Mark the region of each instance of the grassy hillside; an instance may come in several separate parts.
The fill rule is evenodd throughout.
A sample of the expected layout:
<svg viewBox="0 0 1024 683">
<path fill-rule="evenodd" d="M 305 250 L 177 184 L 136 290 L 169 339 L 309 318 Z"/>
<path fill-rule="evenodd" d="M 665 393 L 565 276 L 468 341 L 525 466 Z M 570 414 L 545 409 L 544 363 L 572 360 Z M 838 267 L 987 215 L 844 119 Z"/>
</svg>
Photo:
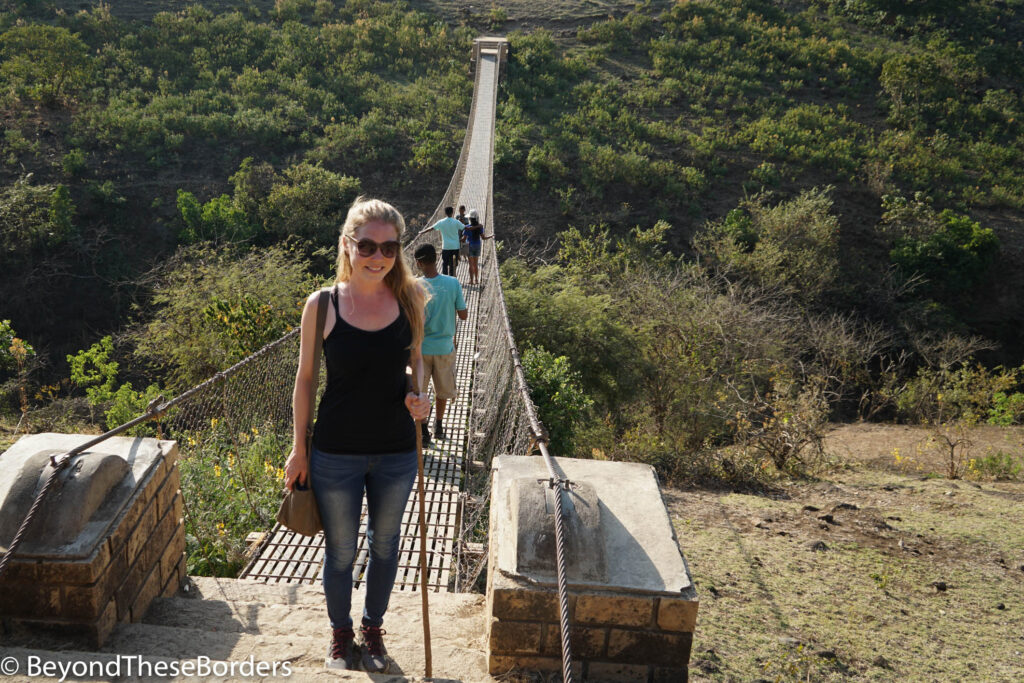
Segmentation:
<svg viewBox="0 0 1024 683">
<path fill-rule="evenodd" d="M 513 315 L 549 420 L 565 422 L 562 445 L 571 452 L 648 458 L 670 475 L 681 451 L 757 447 L 778 469 L 815 442 L 823 419 L 880 418 L 941 424 L 1020 420 L 1024 404 L 1017 367 L 1023 359 L 1020 229 L 1024 212 L 1022 2 L 765 2 L 757 0 L 621 3 L 592 0 L 476 6 L 440 0 L 404 2 L 288 0 L 188 6 L 113 2 L 83 12 L 69 3 L 14 3 L 0 15 L 0 91 L 4 281 L 0 285 L 8 336 L 28 340 L 36 354 L 2 359 L 8 408 L 81 393 L 89 380 L 71 382 L 65 356 L 80 350 L 98 363 L 105 352 L 117 363 L 115 385 L 129 379 L 178 389 L 295 323 L 298 293 L 329 274 L 334 231 L 346 204 L 360 191 L 392 198 L 416 223 L 445 186 L 463 135 L 470 94 L 469 46 L 479 32 L 509 32 L 512 48 L 499 106 L 495 188 Z M 224 273 L 244 273 L 253 259 L 289 274 L 254 298 Z M 113 332 L 109 353 L 96 343 Z"/>
</svg>

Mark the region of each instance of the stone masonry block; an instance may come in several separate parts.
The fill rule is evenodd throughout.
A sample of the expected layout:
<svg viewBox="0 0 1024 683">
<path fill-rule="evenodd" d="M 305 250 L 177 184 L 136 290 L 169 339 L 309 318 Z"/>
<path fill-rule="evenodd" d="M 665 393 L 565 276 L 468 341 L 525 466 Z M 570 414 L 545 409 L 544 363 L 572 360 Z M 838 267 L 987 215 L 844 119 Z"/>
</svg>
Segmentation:
<svg viewBox="0 0 1024 683">
<path fill-rule="evenodd" d="M 593 594 L 578 595 L 576 606 L 575 621 L 581 624 L 604 624 L 612 626 L 637 627 L 642 628 L 653 625 L 654 599 L 650 597 L 639 597 Z"/>
<path fill-rule="evenodd" d="M 491 615 L 502 620 L 507 620 L 559 622 L 559 610 L 557 593 L 550 591 L 542 591 L 517 588 L 494 588 L 493 593 L 493 605 Z M 571 616 L 575 596 L 569 595 Z"/>
<path fill-rule="evenodd" d="M 130 618 L 132 622 L 137 622 L 141 621 L 153 600 L 159 595 L 161 587 L 159 566 L 154 566 L 149 573 L 144 582 L 130 609 Z"/>
<path fill-rule="evenodd" d="M 155 502 L 151 500 L 150 503 L 144 511 L 136 526 L 127 539 L 127 557 L 129 564 L 134 564 L 152 535 L 157 523 Z"/>
<path fill-rule="evenodd" d="M 589 662 L 587 666 L 586 680 L 591 683 L 596 683 L 604 681 L 633 681 L 646 683 L 650 668 L 646 665 L 600 662 Z"/>
<path fill-rule="evenodd" d="M 62 602 L 61 586 L 40 584 L 5 582 L 0 593 L 0 615 L 12 617 L 46 617 L 60 614 Z"/>
<path fill-rule="evenodd" d="M 105 601 L 113 598 L 117 589 L 122 585 L 128 574 L 129 567 L 126 555 L 126 548 L 122 547 L 111 559 L 106 572 L 96 584 L 96 592 Z"/>
<path fill-rule="evenodd" d="M 542 671 L 561 671 L 562 662 L 560 658 L 556 657 L 524 656 L 491 655 L 489 659 L 489 673 L 493 676 L 500 676 L 516 670 L 523 671 L 535 670 Z M 577 673 L 581 669 L 576 668 Z"/>
<path fill-rule="evenodd" d="M 604 658 L 607 639 L 607 628 L 598 628 L 575 626 L 570 626 L 570 642 L 573 655 L 587 660 Z M 543 643 L 541 654 L 556 656 L 561 656 L 561 632 L 559 624 L 547 623 L 545 627 Z"/>
<path fill-rule="evenodd" d="M 124 546 L 126 541 L 132 533 L 149 504 L 153 492 L 144 488 L 136 494 L 136 498 L 130 504 L 122 518 L 118 520 L 116 527 L 106 541 L 112 555 Z"/>
<path fill-rule="evenodd" d="M 167 510 L 165 514 L 158 522 L 140 555 L 139 560 L 147 567 L 158 565 L 161 558 L 178 525 L 177 520 L 173 515 L 171 510 Z"/>
<path fill-rule="evenodd" d="M 105 608 L 95 623 L 95 642 L 97 648 L 101 646 L 117 623 L 117 617 L 116 602 L 112 597 L 107 603 Z"/>
<path fill-rule="evenodd" d="M 175 564 L 171 569 L 170 574 L 164 583 L 160 596 L 167 598 L 175 596 L 181 587 L 181 583 L 178 579 L 177 565 Z M 184 563 L 184 555 L 182 554 L 179 561 L 183 566 Z"/>
<path fill-rule="evenodd" d="M 541 649 L 542 623 L 533 622 L 495 621 L 491 623 L 490 638 L 490 649 L 491 653 L 510 654 L 539 654 Z"/>
<path fill-rule="evenodd" d="M 661 630 L 683 632 L 694 632 L 698 603 L 694 601 L 661 597 L 659 601 L 657 617 L 657 625 Z"/>
<path fill-rule="evenodd" d="M 180 482 L 180 478 L 177 467 L 175 465 L 164 479 L 155 495 L 157 503 L 157 513 L 158 517 L 162 517 L 170 506 L 175 496 L 179 494 Z"/>
<path fill-rule="evenodd" d="M 122 584 L 115 589 L 115 597 L 117 601 L 118 621 L 127 621 L 130 616 L 130 609 L 150 569 L 144 566 L 139 562 L 135 562 L 129 569 Z"/>
<path fill-rule="evenodd" d="M 164 585 L 171 580 L 171 576 L 175 573 L 177 564 L 180 560 L 185 547 L 184 529 L 183 525 L 178 524 L 175 528 L 173 535 L 164 552 L 160 559 L 161 577 L 161 584 Z"/>
<path fill-rule="evenodd" d="M 99 617 L 102 612 L 107 606 L 110 596 L 100 595 L 101 586 L 95 585 L 91 587 L 73 586 L 61 586 L 62 596 L 61 617 L 83 621 L 90 621 Z"/>
<path fill-rule="evenodd" d="M 93 583 L 101 576 L 110 560 L 111 555 L 109 546 L 103 542 L 88 560 L 63 562 L 31 560 L 12 560 L 0 583 L 2 587 L 6 581 L 16 582 L 28 582 L 85 585 Z"/>
<path fill-rule="evenodd" d="M 655 665 L 670 667 L 680 667 L 688 665 L 692 633 L 672 633 L 610 629 L 609 636 L 607 659 L 614 662 L 645 662 Z"/>
</svg>

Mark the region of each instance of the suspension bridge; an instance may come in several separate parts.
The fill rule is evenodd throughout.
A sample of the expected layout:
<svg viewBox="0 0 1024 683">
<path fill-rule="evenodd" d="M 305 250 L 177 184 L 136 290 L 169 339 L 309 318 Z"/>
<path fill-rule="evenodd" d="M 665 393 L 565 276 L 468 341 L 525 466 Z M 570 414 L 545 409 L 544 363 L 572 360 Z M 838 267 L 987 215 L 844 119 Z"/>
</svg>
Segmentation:
<svg viewBox="0 0 1024 683">
<path fill-rule="evenodd" d="M 450 403 L 445 416 L 446 438 L 425 446 L 425 504 L 427 527 L 427 586 L 435 591 L 447 590 L 472 580 L 481 563 L 456 562 L 469 556 L 460 526 L 467 507 L 463 503 L 461 480 L 469 462 L 489 459 L 480 450 L 486 439 L 469 437 L 474 434 L 485 436 L 481 418 L 502 407 L 489 399 L 498 388 L 486 373 L 478 377 L 477 368 L 488 363 L 485 356 L 494 345 L 477 341 L 481 320 L 491 320 L 501 289 L 493 240 L 485 240 L 480 265 L 486 283 L 482 286 L 467 286 L 468 262 L 463 258 L 457 270 L 467 304 L 468 317 L 457 326 L 456 377 L 460 395 Z M 442 218 L 444 206 L 462 205 L 479 210 L 489 232 L 494 230 L 491 194 L 493 139 L 500 63 L 508 46 L 502 41 L 479 40 L 475 47 L 476 73 L 473 102 L 462 152 L 447 192 L 429 222 Z M 239 577 L 278 583 L 312 583 L 319 579 L 323 561 L 323 536 L 306 537 L 279 526 L 275 527 Z M 420 584 L 419 569 L 420 538 L 417 526 L 418 489 L 415 485 L 404 516 L 396 589 L 417 590 Z M 354 573 L 357 588 L 361 583 L 368 556 L 365 534 L 365 506 Z M 502 314 L 493 329 L 509 334 L 506 317 Z M 426 234 L 407 246 L 407 255 L 425 240 L 435 239 Z M 514 400 L 522 402 L 529 400 L 517 391 Z M 480 302 L 485 293 L 489 300 Z"/>
<path fill-rule="evenodd" d="M 439 672 L 476 681 L 501 668 L 519 666 L 516 657 L 494 656 L 494 643 L 505 642 L 509 652 L 533 652 L 526 666 L 560 663 L 564 680 L 572 680 L 571 652 L 578 638 L 585 658 L 616 662 L 629 661 L 630 651 L 616 652 L 617 633 L 655 643 L 647 663 L 622 672 L 600 664 L 586 671 L 656 677 L 656 660 L 673 647 L 689 651 L 696 609 L 695 595 L 668 521 L 641 514 L 645 526 L 661 524 L 673 547 L 667 563 L 619 532 L 646 564 L 629 567 L 619 583 L 642 597 L 621 598 L 592 593 L 574 598 L 576 612 L 591 604 L 591 627 L 570 637 L 567 561 L 574 567 L 578 590 L 605 591 L 614 558 L 604 558 L 598 507 L 622 528 L 623 510 L 585 486 L 576 493 L 546 448 L 546 434 L 530 398 L 504 301 L 494 240 L 485 240 L 480 261 L 481 285 L 467 285 L 468 263 L 458 267 L 469 314 L 456 328 L 458 398 L 449 402 L 444 437 L 424 448 L 424 500 L 415 486 L 404 516 L 396 590 L 389 613 L 389 648 L 403 652 L 406 670 L 421 671 L 425 645 L 417 641 L 419 601 L 410 594 L 427 585 L 444 637 L 437 647 Z M 322 534 L 309 539 L 276 525 L 257 540 L 238 581 L 185 576 L 181 550 L 184 546 L 183 526 L 173 524 L 181 513 L 189 517 L 188 501 L 165 485 L 148 505 L 137 504 L 140 530 L 148 510 L 155 507 L 150 531 L 109 551 L 153 561 L 133 580 L 134 567 L 120 571 L 118 593 L 130 590 L 139 611 L 106 594 L 115 609 L 99 641 L 118 624 L 102 651 L 109 655 L 142 653 L 151 658 L 281 661 L 311 670 L 321 661 L 326 621 L 319 582 L 324 552 Z M 97 439 L 83 440 L 67 452 L 71 457 L 134 425 L 156 418 L 177 443 L 180 463 L 206 456 L 227 463 L 245 447 L 278 452 L 292 440 L 291 389 L 298 357 L 299 330 L 295 330 L 168 402 L 150 406 L 145 415 Z M 534 538 L 551 550 L 552 582 L 531 598 L 521 586 L 493 583 L 493 623 L 482 631 L 483 597 L 472 592 L 485 565 L 492 459 L 531 455 L 540 451 L 547 471 L 538 471 L 549 490 L 528 507 L 553 512 L 555 539 Z M 438 221 L 447 205 L 478 209 L 488 234 L 496 233 L 492 195 L 494 135 L 499 78 L 509 45 L 503 38 L 478 38 L 474 44 L 475 79 L 471 109 L 463 146 L 450 183 L 429 221 Z M 566 559 L 562 499 L 589 506 L 590 528 L 578 527 L 570 540 L 576 557 Z M 353 575 L 356 589 L 361 589 L 368 556 L 363 522 Z M 421 503 L 426 514 L 426 562 L 421 565 L 418 514 Z M 640 611 L 636 623 L 625 623 L 609 605 L 624 604 Z M 535 488 L 539 482 L 524 459 L 512 460 L 508 472 L 520 471 Z M 406 246 L 409 255 L 423 242 L 437 238 L 423 234 Z M 635 584 L 634 577 L 646 571 L 653 577 L 650 586 Z M 0 652 L 25 657 L 34 650 L 2 647 Z M 14 562 L 16 581 L 35 570 Z M 579 558 L 590 554 L 601 561 L 581 570 Z M 17 607 L 17 600 L 0 599 L 0 614 Z M 54 471 L 39 496 L 43 497 L 59 471 L 53 457 Z M 204 600 L 184 599 L 178 589 L 185 578 L 185 591 Z M 11 545 L 16 545 L 28 522 L 23 523 Z M 11 554 L 0 559 L 0 578 Z M 601 634 L 597 646 L 588 634 Z M 158 537 L 152 552 L 143 550 Z"/>
</svg>

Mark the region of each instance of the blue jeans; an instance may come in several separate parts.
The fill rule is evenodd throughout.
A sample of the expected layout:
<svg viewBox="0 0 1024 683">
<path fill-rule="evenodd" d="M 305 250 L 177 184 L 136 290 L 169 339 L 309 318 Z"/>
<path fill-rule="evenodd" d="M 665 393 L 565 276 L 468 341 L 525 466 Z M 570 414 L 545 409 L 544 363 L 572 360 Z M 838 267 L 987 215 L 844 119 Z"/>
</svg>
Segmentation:
<svg viewBox="0 0 1024 683">
<path fill-rule="evenodd" d="M 319 507 L 324 528 L 325 546 L 323 585 L 332 629 L 353 626 L 350 613 L 353 582 L 353 566 L 356 552 L 363 494 L 365 489 L 368 510 L 367 537 L 369 548 L 369 561 L 366 573 L 366 598 L 362 623 L 378 627 L 382 625 L 397 572 L 401 521 L 417 472 L 417 451 L 380 455 L 335 455 L 322 452 L 314 447 L 311 454 L 310 479 Z"/>
</svg>

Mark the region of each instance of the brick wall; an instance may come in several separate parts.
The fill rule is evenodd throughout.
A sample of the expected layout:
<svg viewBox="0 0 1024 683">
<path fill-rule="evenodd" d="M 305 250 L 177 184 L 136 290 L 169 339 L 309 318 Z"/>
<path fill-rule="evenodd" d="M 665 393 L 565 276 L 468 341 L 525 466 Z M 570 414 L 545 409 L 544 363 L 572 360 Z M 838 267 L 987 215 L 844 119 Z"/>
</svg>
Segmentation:
<svg viewBox="0 0 1024 683">
<path fill-rule="evenodd" d="M 8 625 L 21 629 L 52 630 L 66 636 L 78 636 L 99 647 L 119 621 L 140 621 L 154 597 L 173 595 L 185 579 L 185 542 L 176 444 L 171 445 L 136 490 L 108 537 L 101 541 L 88 560 L 76 561 L 14 559 L 0 582 L 0 615 Z"/>
<path fill-rule="evenodd" d="M 627 595 L 603 592 L 574 591 L 569 594 L 570 638 L 577 674 L 582 674 L 585 680 L 685 681 L 698 604 L 691 599 L 652 595 Z M 561 641 L 557 593 L 553 590 L 519 583 L 507 577 L 492 577 L 488 593 L 489 629 L 489 667 L 491 675 L 499 675 L 515 669 L 561 670 Z"/>
</svg>

